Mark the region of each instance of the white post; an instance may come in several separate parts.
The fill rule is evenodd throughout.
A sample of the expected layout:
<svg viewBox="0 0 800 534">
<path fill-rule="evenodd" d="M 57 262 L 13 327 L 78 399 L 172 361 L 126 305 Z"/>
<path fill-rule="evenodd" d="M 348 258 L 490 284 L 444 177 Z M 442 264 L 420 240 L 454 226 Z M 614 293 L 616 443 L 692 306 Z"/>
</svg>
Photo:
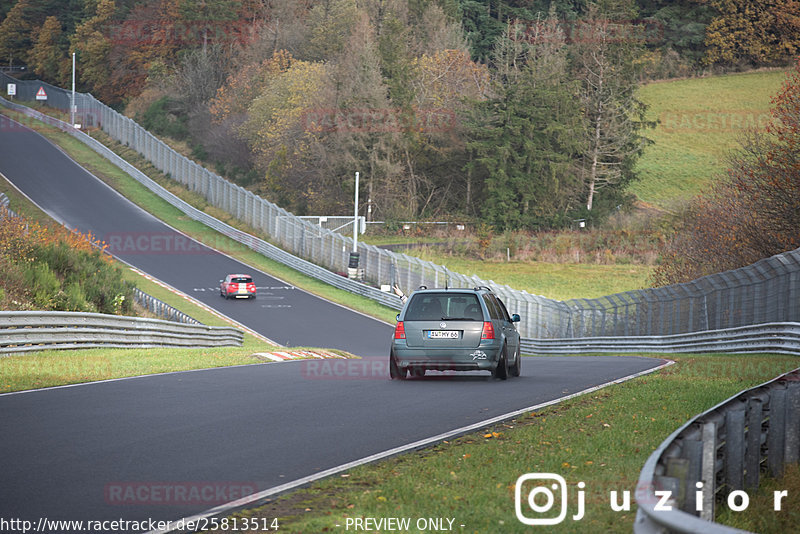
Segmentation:
<svg viewBox="0 0 800 534">
<path fill-rule="evenodd" d="M 353 252 L 357 252 L 358 238 L 358 212 L 359 190 L 359 173 L 357 170 L 355 173 L 355 197 L 354 206 L 355 204 L 354 213 L 354 234 Z"/>
<path fill-rule="evenodd" d="M 72 54 L 72 87 L 71 102 L 70 111 L 71 125 L 74 129 L 75 121 L 75 64 L 76 56 L 74 51 Z"/>
<path fill-rule="evenodd" d="M 348 277 L 351 279 L 360 279 L 358 264 L 358 232 L 359 228 L 358 219 L 359 182 L 359 172 L 355 172 L 354 214 L 354 223 L 353 238 L 353 246 L 348 263 Z"/>
</svg>

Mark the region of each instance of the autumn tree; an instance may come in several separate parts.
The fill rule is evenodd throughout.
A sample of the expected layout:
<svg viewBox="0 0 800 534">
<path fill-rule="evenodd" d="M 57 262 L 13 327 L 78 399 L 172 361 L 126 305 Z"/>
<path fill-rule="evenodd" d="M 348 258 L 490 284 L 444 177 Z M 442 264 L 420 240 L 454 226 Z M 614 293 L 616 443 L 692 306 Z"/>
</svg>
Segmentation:
<svg viewBox="0 0 800 534">
<path fill-rule="evenodd" d="M 709 193 L 696 199 L 687 211 L 682 230 L 678 232 L 654 275 L 654 282 L 659 285 L 689 281 L 704 275 L 745 266 L 767 257 L 800 247 L 800 121 L 800 59 L 793 70 L 788 76 L 781 90 L 772 100 L 772 121 L 764 131 L 750 131 L 742 138 L 740 148 L 732 154 L 725 174 Z"/>
<path fill-rule="evenodd" d="M 18 0 L 11 9 L 0 25 L 0 59 L 9 66 L 23 64 L 27 61 L 28 51 L 31 47 L 34 22 L 32 18 L 32 0 Z"/>
<path fill-rule="evenodd" d="M 33 46 L 29 55 L 28 64 L 38 76 L 56 83 L 63 83 L 67 82 L 70 62 L 63 47 L 62 38 L 62 29 L 61 24 L 55 16 L 48 16 L 43 25 L 36 33 Z"/>
<path fill-rule="evenodd" d="M 301 214 L 305 212 L 307 203 L 303 195 L 309 181 L 313 178 L 314 170 L 303 166 L 303 158 L 309 151 L 310 131 L 307 125 L 309 112 L 319 108 L 319 94 L 325 79 L 325 65 L 318 62 L 294 61 L 289 69 L 270 79 L 262 92 L 249 106 L 247 118 L 241 128 L 241 134 L 247 139 L 266 175 L 265 187 L 270 197 L 280 204 Z"/>
<path fill-rule="evenodd" d="M 418 57 L 424 54 L 430 55 L 442 50 L 460 50 L 469 54 L 468 42 L 464 34 L 460 19 L 454 18 L 453 14 L 448 14 L 442 6 L 437 3 L 431 2 L 423 10 L 414 26 L 415 48 L 414 54 Z"/>
<path fill-rule="evenodd" d="M 796 0 L 777 0 L 768 2 L 763 0 L 706 0 L 719 13 L 711 20 L 706 29 L 705 44 L 707 48 L 704 60 L 706 64 L 738 65 L 743 63 L 758 65 L 771 64 L 795 57 L 800 51 L 800 3 Z"/>
<path fill-rule="evenodd" d="M 340 53 L 349 37 L 358 16 L 358 11 L 355 0 L 321 0 L 310 10 L 307 21 L 309 29 L 308 41 L 304 51 L 308 59 L 319 61 L 332 57 Z"/>
<path fill-rule="evenodd" d="M 415 59 L 412 82 L 414 90 L 414 120 L 417 127 L 416 135 L 419 140 L 415 154 L 417 173 L 426 179 L 422 182 L 425 202 L 420 207 L 427 214 L 440 217 L 461 212 L 473 203 L 475 191 L 472 174 L 463 172 L 469 156 L 466 144 L 468 129 L 466 118 L 470 113 L 473 106 L 483 102 L 489 96 L 491 89 L 490 73 L 486 65 L 473 62 L 466 47 L 451 49 L 441 49 Z"/>
<path fill-rule="evenodd" d="M 277 51 L 267 58 L 254 63 L 247 64 L 231 72 L 212 98 L 204 107 L 208 112 L 210 121 L 202 132 L 195 132 L 195 139 L 201 144 L 211 160 L 217 164 L 219 172 L 232 179 L 238 179 L 238 175 L 246 176 L 247 181 L 263 179 L 263 170 L 256 171 L 254 167 L 254 152 L 250 149 L 247 138 L 241 134 L 242 125 L 247 121 L 249 108 L 252 103 L 265 89 L 272 78 L 289 69 L 294 59 L 287 51 Z M 255 176 L 256 172 L 260 177 Z"/>
<path fill-rule="evenodd" d="M 376 33 L 365 11 L 359 11 L 356 21 L 339 54 L 331 57 L 322 95 L 322 107 L 308 124 L 315 141 L 311 148 L 311 164 L 321 169 L 317 188 L 310 192 L 310 204 L 327 213 L 341 213 L 351 202 L 354 187 L 353 172 L 360 171 L 365 190 L 364 201 L 366 215 L 371 218 L 381 212 L 381 217 L 394 216 L 395 207 L 405 202 L 403 177 L 397 156 L 401 142 L 386 84 L 382 76 Z"/>
<path fill-rule="evenodd" d="M 71 49 L 77 53 L 80 63 L 80 68 L 78 72 L 79 79 L 90 87 L 91 91 L 100 99 L 113 104 L 119 101 L 120 95 L 114 91 L 111 80 L 112 67 L 110 57 L 113 44 L 108 34 L 108 28 L 113 19 L 116 9 L 115 0 L 99 0 L 92 15 L 76 27 L 75 33 L 70 37 Z"/>
<path fill-rule="evenodd" d="M 579 99 L 584 113 L 583 138 L 583 152 L 579 161 L 581 177 L 585 185 L 586 211 L 591 212 L 595 208 L 599 194 L 603 189 L 602 206 L 606 212 L 622 201 L 623 189 L 635 178 L 634 163 L 641 154 L 647 141 L 640 132 L 649 125 L 645 120 L 646 106 L 639 100 L 636 93 L 637 85 L 636 60 L 642 49 L 642 43 L 624 34 L 621 39 L 617 23 L 634 19 L 635 10 L 630 0 L 611 1 L 598 6 L 592 6 L 585 17 L 578 22 L 577 38 L 574 43 L 574 72 L 581 86 Z"/>
<path fill-rule="evenodd" d="M 240 51 L 237 57 L 238 66 L 257 64 L 274 53 L 283 50 L 298 58 L 302 57 L 308 41 L 309 29 L 306 21 L 310 7 L 306 2 L 270 2 L 263 10 L 263 15 L 253 26 L 252 40 Z"/>
</svg>

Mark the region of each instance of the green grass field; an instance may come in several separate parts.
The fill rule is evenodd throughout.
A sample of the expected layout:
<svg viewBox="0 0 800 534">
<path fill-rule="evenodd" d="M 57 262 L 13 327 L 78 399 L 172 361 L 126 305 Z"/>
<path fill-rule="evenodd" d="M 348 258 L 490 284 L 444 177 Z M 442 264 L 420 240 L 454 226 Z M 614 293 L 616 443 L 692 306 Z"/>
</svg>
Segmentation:
<svg viewBox="0 0 800 534">
<path fill-rule="evenodd" d="M 444 266 L 453 271 L 460 273 L 475 275 L 485 280 L 491 280 L 533 294 L 557 300 L 565 300 L 575 298 L 595 298 L 621 292 L 648 287 L 647 280 L 652 270 L 652 266 L 631 264 L 627 265 L 576 263 L 567 263 L 484 261 L 472 260 L 467 258 L 437 254 L 435 249 L 428 248 L 418 253 L 412 250 L 411 254 Z"/>
<path fill-rule="evenodd" d="M 649 106 L 648 119 L 661 121 L 654 130 L 649 130 L 645 135 L 656 143 L 648 147 L 636 167 L 642 178 L 629 188 L 640 200 L 668 210 L 673 209 L 708 187 L 716 175 L 724 171 L 726 154 L 737 146 L 737 140 L 748 126 L 763 126 L 769 119 L 770 100 L 780 88 L 785 78 L 785 71 L 761 71 L 757 72 L 653 83 L 643 86 L 639 91 L 640 98 Z"/>
</svg>

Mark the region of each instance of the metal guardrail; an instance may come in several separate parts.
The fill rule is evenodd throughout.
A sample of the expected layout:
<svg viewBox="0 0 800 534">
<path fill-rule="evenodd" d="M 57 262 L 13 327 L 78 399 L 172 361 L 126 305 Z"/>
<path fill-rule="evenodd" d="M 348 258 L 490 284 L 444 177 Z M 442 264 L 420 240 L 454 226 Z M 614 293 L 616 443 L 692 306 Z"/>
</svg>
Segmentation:
<svg viewBox="0 0 800 534">
<path fill-rule="evenodd" d="M 89 313 L 49 311 L 0 311 L 0 354 L 9 354 L 43 350 L 106 347 L 146 348 L 161 347 L 207 347 L 242 346 L 244 333 L 236 328 L 185 324 L 162 320 Z"/>
<path fill-rule="evenodd" d="M 528 354 L 558 354 L 647 352 L 660 353 L 712 353 L 717 352 L 740 353 L 778 353 L 800 355 L 800 323 L 771 323 L 733 328 L 664 336 L 634 336 L 556 339 L 522 339 L 520 352 Z"/>
<path fill-rule="evenodd" d="M 738 507 L 742 505 L 746 489 L 758 487 L 762 471 L 766 470 L 773 478 L 782 476 L 785 464 L 796 463 L 800 460 L 800 368 L 761 385 L 744 391 L 692 419 L 676 431 L 652 453 L 641 472 L 636 492 L 638 508 L 634 529 L 635 534 L 678 533 L 709 533 L 728 534 L 746 532 L 741 530 L 713 523 L 716 501 L 721 498 Z"/>
<path fill-rule="evenodd" d="M 187 324 L 202 325 L 201 322 L 169 305 L 137 288 L 133 288 L 133 294 L 135 302 L 150 312 L 168 321 L 183 323 Z"/>
</svg>

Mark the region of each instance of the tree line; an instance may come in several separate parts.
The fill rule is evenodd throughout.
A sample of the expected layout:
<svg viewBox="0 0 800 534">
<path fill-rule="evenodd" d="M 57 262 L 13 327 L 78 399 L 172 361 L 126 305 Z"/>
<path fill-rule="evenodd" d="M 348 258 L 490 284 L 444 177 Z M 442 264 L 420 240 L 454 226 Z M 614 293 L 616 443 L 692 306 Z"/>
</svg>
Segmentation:
<svg viewBox="0 0 800 534">
<path fill-rule="evenodd" d="M 0 9 L 0 62 L 27 66 L 35 75 L 62 85 L 69 83 L 71 51 L 77 53 L 80 88 L 121 109 L 150 129 L 186 142 L 196 157 L 215 164 L 219 172 L 298 214 L 349 214 L 353 193 L 353 171 L 361 171 L 366 214 L 374 219 L 439 218 L 477 218 L 501 230 L 563 227 L 576 219 L 601 219 L 632 202 L 625 187 L 636 178 L 633 165 L 647 143 L 644 105 L 636 98 L 635 88 L 643 78 L 686 74 L 702 68 L 776 64 L 797 53 L 800 40 L 797 2 L 714 1 L 580 0 L 307 0 L 296 3 L 267 0 L 20 0 Z"/>
</svg>

